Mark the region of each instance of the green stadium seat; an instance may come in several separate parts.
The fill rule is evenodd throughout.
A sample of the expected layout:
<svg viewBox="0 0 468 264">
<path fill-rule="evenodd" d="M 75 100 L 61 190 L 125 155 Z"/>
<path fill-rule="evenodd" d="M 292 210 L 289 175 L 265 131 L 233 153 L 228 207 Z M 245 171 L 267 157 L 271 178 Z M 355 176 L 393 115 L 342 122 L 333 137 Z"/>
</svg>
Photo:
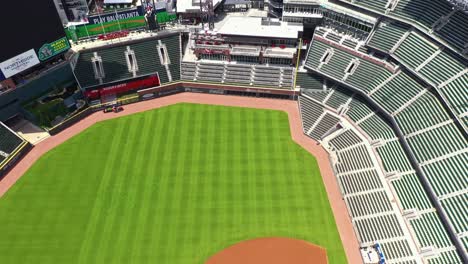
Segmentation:
<svg viewBox="0 0 468 264">
<path fill-rule="evenodd" d="M 403 210 L 409 210 L 413 209 L 424 210 L 429 209 L 433 207 L 418 177 L 415 173 L 412 173 L 404 175 L 399 179 L 390 182 L 395 190 L 399 200 L 402 206 Z"/>
<path fill-rule="evenodd" d="M 377 28 L 371 36 L 371 37 L 367 44 L 371 47 L 378 49 L 385 52 L 389 52 L 398 42 L 408 30 L 408 27 L 398 22 L 394 22 L 384 21 L 386 22 L 381 22 Z"/>
</svg>

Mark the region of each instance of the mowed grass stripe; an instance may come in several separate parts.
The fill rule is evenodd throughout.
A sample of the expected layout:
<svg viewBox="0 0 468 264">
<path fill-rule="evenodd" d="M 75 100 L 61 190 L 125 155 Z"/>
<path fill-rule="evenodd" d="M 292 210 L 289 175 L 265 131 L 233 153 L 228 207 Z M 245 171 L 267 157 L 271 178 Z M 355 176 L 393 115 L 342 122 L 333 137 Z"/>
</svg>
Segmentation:
<svg viewBox="0 0 468 264">
<path fill-rule="evenodd" d="M 284 236 L 305 239 L 328 249 L 330 263 L 347 263 L 316 162 L 310 155 L 291 140 L 287 116 L 284 112 L 205 105 L 178 104 L 172 106 L 99 123 L 48 153 L 38 161 L 0 202 L 0 263 L 201 263 L 217 251 L 241 240 L 264 236 Z"/>
</svg>

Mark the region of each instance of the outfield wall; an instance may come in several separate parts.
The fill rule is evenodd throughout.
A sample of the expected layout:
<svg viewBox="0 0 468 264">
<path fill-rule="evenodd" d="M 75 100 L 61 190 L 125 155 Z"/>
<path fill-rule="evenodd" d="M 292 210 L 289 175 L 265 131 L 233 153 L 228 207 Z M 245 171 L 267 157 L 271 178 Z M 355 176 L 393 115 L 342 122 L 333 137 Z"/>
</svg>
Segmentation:
<svg viewBox="0 0 468 264">
<path fill-rule="evenodd" d="M 116 101 L 118 105 L 125 105 L 166 96 L 178 93 L 186 92 L 228 95 L 234 95 L 241 96 L 271 98 L 296 100 L 298 93 L 291 90 L 253 88 L 234 86 L 197 83 L 182 82 L 176 82 L 160 86 L 141 90 L 136 92 L 134 96 Z M 100 104 L 89 107 L 65 120 L 60 124 L 47 130 L 51 135 L 55 135 L 74 124 L 95 112 L 104 110 L 106 105 Z"/>
<path fill-rule="evenodd" d="M 25 83 L 19 85 L 14 89 L 0 95 L 0 121 L 4 121 L 12 117 L 17 114 L 22 112 L 22 104 L 35 98 L 38 97 L 54 88 L 73 81 L 75 80 L 69 62 L 64 62 L 64 63 L 57 65 L 36 77 L 29 80 Z"/>
</svg>

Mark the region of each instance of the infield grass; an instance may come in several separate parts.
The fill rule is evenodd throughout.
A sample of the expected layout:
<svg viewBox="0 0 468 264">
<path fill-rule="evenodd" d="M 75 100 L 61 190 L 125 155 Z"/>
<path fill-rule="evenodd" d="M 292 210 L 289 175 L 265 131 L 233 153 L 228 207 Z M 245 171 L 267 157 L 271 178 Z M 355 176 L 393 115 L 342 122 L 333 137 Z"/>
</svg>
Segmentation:
<svg viewBox="0 0 468 264">
<path fill-rule="evenodd" d="M 346 259 L 316 161 L 310 154 L 292 141 L 286 112 L 191 104 L 178 104 L 172 106 L 98 123 L 44 155 L 0 200 L 0 264 L 51 263 L 168 263 L 172 264 L 203 263 L 209 256 L 238 241 L 260 237 L 281 236 L 303 239 L 327 248 L 330 263 L 346 263 Z"/>
</svg>

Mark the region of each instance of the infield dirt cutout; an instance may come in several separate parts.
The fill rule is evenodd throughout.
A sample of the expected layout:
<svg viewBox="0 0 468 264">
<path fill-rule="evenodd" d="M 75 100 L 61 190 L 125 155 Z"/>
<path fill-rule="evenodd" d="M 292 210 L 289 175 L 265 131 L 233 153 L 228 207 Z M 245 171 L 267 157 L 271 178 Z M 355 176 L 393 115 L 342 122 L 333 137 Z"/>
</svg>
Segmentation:
<svg viewBox="0 0 468 264">
<path fill-rule="evenodd" d="M 302 240 L 287 238 L 274 237 L 272 238 L 262 238 L 244 241 L 231 246 L 214 255 L 207 260 L 205 264 L 284 264 L 328 264 L 326 250 L 323 248 Z"/>
</svg>

